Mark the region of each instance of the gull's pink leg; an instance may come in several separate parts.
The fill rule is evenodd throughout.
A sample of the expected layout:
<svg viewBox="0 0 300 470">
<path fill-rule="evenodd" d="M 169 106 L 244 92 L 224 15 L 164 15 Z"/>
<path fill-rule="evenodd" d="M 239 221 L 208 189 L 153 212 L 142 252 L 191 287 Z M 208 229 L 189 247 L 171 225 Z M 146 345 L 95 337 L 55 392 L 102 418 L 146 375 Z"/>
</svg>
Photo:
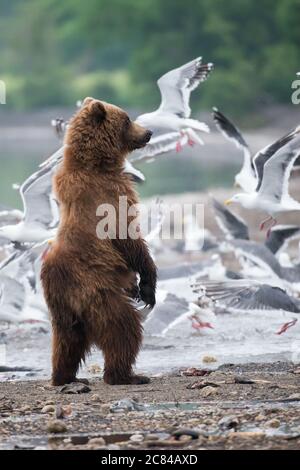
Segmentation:
<svg viewBox="0 0 300 470">
<path fill-rule="evenodd" d="M 194 140 L 189 137 L 188 140 L 188 145 L 192 147 L 194 147 L 194 146 L 196 143 Z"/>
<path fill-rule="evenodd" d="M 268 217 L 261 222 L 260 227 L 260 231 L 263 231 L 266 225 L 269 221 L 273 220 L 274 219 L 270 216 Z"/>
<path fill-rule="evenodd" d="M 290 328 L 292 327 L 297 323 L 298 319 L 295 319 L 291 321 L 284 324 L 281 328 L 276 334 L 278 335 L 282 335 L 284 333 Z"/>
<path fill-rule="evenodd" d="M 204 328 L 214 329 L 214 327 L 210 324 L 212 323 L 207 322 L 203 322 L 197 318 L 198 317 L 194 315 L 189 318 L 192 320 L 192 328 L 196 329 L 197 330 Z"/>
<path fill-rule="evenodd" d="M 181 150 L 182 152 L 182 145 L 180 141 L 179 140 L 176 144 L 176 151 L 178 154 Z"/>
</svg>

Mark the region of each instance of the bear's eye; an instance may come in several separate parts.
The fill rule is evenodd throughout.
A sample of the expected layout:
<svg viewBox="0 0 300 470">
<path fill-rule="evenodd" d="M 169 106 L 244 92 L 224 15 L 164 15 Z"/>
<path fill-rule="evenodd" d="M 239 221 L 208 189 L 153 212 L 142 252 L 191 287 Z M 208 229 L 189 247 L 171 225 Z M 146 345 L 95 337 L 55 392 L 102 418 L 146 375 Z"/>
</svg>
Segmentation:
<svg viewBox="0 0 300 470">
<path fill-rule="evenodd" d="M 131 122 L 130 118 L 127 116 L 125 120 L 125 126 L 128 128 L 130 126 Z"/>
</svg>

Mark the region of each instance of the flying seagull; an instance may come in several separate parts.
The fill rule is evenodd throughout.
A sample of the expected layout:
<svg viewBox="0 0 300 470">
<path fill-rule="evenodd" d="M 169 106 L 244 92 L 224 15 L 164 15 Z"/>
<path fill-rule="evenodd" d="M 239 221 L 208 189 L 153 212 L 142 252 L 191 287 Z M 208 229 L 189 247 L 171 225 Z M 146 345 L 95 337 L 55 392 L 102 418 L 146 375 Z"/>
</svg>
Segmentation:
<svg viewBox="0 0 300 470">
<path fill-rule="evenodd" d="M 206 124 L 190 118 L 191 110 L 189 103 L 191 92 L 207 79 L 213 68 L 213 64 L 202 64 L 202 57 L 198 57 L 190 62 L 163 75 L 157 82 L 161 95 L 161 103 L 158 109 L 153 112 L 140 115 L 136 120 L 137 123 L 152 130 L 162 132 L 166 134 L 175 132 L 176 151 L 180 151 L 183 144 L 181 140 L 187 138 L 187 143 L 192 146 L 196 143 L 203 144 L 197 132 L 209 132 L 209 128 Z"/>
<path fill-rule="evenodd" d="M 257 155 L 254 160 L 254 164 L 258 180 L 256 190 L 249 193 L 240 193 L 227 200 L 224 204 L 229 205 L 233 203 L 237 203 L 241 205 L 246 209 L 254 209 L 266 212 L 269 216 L 260 224 L 260 229 L 263 230 L 268 222 L 272 222 L 267 234 L 269 237 L 271 228 L 277 224 L 275 217 L 276 214 L 281 212 L 300 211 L 300 204 L 291 197 L 288 192 L 288 187 L 291 171 L 294 164 L 299 155 L 300 140 L 294 138 L 300 135 L 300 126 L 289 134 L 289 143 L 273 153 L 271 157 L 267 155 L 268 153 Z"/>
<path fill-rule="evenodd" d="M 257 172 L 261 172 L 264 164 L 281 148 L 290 142 L 295 136 L 294 132 L 290 132 L 271 144 L 262 149 L 253 156 L 248 145 L 241 132 L 229 119 L 216 108 L 213 108 L 213 118 L 217 127 L 226 138 L 234 143 L 237 147 L 243 151 L 244 157 L 243 165 L 241 170 L 235 177 L 235 186 L 242 188 L 246 192 L 252 193 L 256 190 L 258 183 L 258 176 Z"/>
<path fill-rule="evenodd" d="M 14 225 L 7 225 L 0 228 L 0 235 L 14 243 L 37 243 L 52 237 L 55 233 L 55 227 L 57 219 L 57 206 L 52 195 L 52 173 L 48 171 L 43 170 L 35 174 L 31 175 L 21 186 L 19 189 L 23 204 L 23 217 L 21 221 Z"/>
<path fill-rule="evenodd" d="M 244 220 L 233 213 L 227 208 L 216 200 L 213 198 L 213 205 L 215 212 L 216 221 L 220 228 L 223 232 L 227 240 L 250 240 L 248 226 Z M 300 235 L 300 226 L 294 225 L 279 225 L 271 229 L 270 237 L 266 239 L 265 246 L 274 254 L 276 254 L 285 247 L 286 244 L 292 239 Z"/>
<path fill-rule="evenodd" d="M 251 280 L 244 279 L 242 280 L 235 280 L 223 282 L 208 282 L 196 284 L 192 286 L 195 293 L 199 294 L 199 303 L 203 296 L 210 298 L 216 305 L 231 311 L 265 311 L 263 310 L 287 312 L 296 314 L 300 314 L 300 302 L 290 296 L 282 288 Z M 284 325 L 283 328 L 293 326 L 296 322 L 294 321 Z"/>
</svg>

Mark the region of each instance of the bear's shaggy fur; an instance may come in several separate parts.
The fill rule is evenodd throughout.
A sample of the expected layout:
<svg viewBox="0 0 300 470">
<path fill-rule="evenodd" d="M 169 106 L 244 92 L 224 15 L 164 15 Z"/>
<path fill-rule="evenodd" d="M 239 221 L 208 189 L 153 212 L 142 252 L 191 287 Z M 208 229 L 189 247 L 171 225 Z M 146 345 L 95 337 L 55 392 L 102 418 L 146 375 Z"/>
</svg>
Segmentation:
<svg viewBox="0 0 300 470">
<path fill-rule="evenodd" d="M 152 133 L 132 122 L 124 111 L 115 106 L 87 97 L 82 107 L 71 120 L 66 136 L 63 162 L 54 179 L 54 190 L 60 206 L 60 223 L 57 236 L 43 263 L 41 278 L 47 303 L 51 314 L 53 338 L 52 351 L 52 384 L 59 385 L 75 381 L 79 365 L 92 345 L 99 347 L 103 352 L 105 362 L 104 379 L 106 383 L 113 384 L 146 383 L 148 378 L 133 375 L 132 368 L 142 341 L 142 327 L 139 313 L 134 306 L 130 294 L 135 297 L 137 289 L 142 300 L 151 306 L 155 305 L 156 268 L 143 239 L 99 239 L 96 234 L 96 227 L 99 219 L 96 215 L 97 207 L 103 203 L 113 204 L 118 216 L 119 196 L 128 196 L 128 206 L 137 203 L 138 199 L 129 176 L 123 173 L 124 160 L 130 151 L 145 146 Z M 140 277 L 139 290 L 136 285 L 136 272 Z"/>
</svg>

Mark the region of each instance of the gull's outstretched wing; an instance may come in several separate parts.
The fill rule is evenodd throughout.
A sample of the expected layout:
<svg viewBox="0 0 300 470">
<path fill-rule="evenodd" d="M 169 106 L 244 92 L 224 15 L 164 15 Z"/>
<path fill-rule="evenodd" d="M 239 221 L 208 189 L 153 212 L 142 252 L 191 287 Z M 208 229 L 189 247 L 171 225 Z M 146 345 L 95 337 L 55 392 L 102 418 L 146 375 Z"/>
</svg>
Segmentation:
<svg viewBox="0 0 300 470">
<path fill-rule="evenodd" d="M 182 136 L 179 132 L 170 132 L 151 138 L 150 142 L 142 149 L 133 152 L 130 157 L 130 162 L 136 162 L 148 160 L 148 161 L 153 159 L 157 156 L 175 150 L 178 142 L 180 141 L 181 145 L 186 145 L 188 138 L 186 135 Z"/>
<path fill-rule="evenodd" d="M 217 200 L 213 199 L 213 205 L 215 212 L 216 216 L 216 220 L 220 228 L 225 234 L 227 239 L 240 239 L 249 240 L 249 232 L 248 227 L 244 221 L 244 220 L 240 218 L 234 214 L 223 205 L 218 202 Z"/>
<path fill-rule="evenodd" d="M 300 235 L 300 226 L 292 225 L 277 225 L 271 230 L 270 235 L 265 242 L 265 244 L 270 251 L 274 254 L 278 253 L 286 244 L 290 240 Z"/>
<path fill-rule="evenodd" d="M 202 64 L 202 58 L 198 57 L 190 62 L 165 74 L 159 79 L 157 83 L 161 93 L 161 100 L 160 111 L 176 114 L 178 116 L 187 118 L 190 116 L 191 112 L 189 105 L 190 94 L 200 83 L 205 81 L 208 77 L 213 68 L 213 64 Z"/>
<path fill-rule="evenodd" d="M 249 146 L 248 145 L 239 129 L 223 114 L 216 108 L 214 106 L 213 111 L 213 119 L 216 125 L 219 130 L 225 137 L 227 139 L 234 143 L 237 147 L 242 149 L 242 150 L 246 151 L 250 154 Z"/>
<path fill-rule="evenodd" d="M 199 293 L 208 297 L 218 305 L 233 310 L 274 310 L 291 312 L 296 313 L 300 313 L 300 308 L 290 296 L 283 290 L 277 287 L 265 284 L 261 284 L 251 280 L 235 280 L 237 281 L 217 282 L 209 282 L 193 285 L 194 292 Z"/>
<path fill-rule="evenodd" d="M 0 321 L 13 322 L 20 320 L 21 318 L 22 311 L 25 305 L 26 293 L 23 284 L 15 280 L 5 276 L 1 275 L 0 278 Z"/>
<path fill-rule="evenodd" d="M 27 224 L 37 224 L 43 226 L 47 229 L 52 225 L 54 217 L 51 201 L 52 195 L 52 172 L 42 168 L 41 172 L 41 176 L 33 179 L 30 176 L 31 181 L 29 182 L 26 180 L 20 188 L 20 193 L 22 198 L 24 209 L 24 222 Z"/>
<path fill-rule="evenodd" d="M 289 195 L 288 189 L 290 174 L 296 159 L 298 158 L 299 152 L 291 149 L 282 148 L 272 157 L 265 163 L 263 170 L 263 175 L 259 189 L 258 194 L 263 197 L 274 203 L 279 203 L 284 199 L 293 201 Z M 300 146 L 300 142 L 298 142 L 298 146 Z"/>
<path fill-rule="evenodd" d="M 299 135 L 300 127 L 298 127 L 291 131 L 282 137 L 266 147 L 260 151 L 254 156 L 253 161 L 254 166 L 257 179 L 257 186 L 256 191 L 258 192 L 261 188 L 264 172 L 264 168 L 266 163 L 280 150 L 288 144 Z M 288 148 L 285 150 L 288 151 Z"/>
</svg>

